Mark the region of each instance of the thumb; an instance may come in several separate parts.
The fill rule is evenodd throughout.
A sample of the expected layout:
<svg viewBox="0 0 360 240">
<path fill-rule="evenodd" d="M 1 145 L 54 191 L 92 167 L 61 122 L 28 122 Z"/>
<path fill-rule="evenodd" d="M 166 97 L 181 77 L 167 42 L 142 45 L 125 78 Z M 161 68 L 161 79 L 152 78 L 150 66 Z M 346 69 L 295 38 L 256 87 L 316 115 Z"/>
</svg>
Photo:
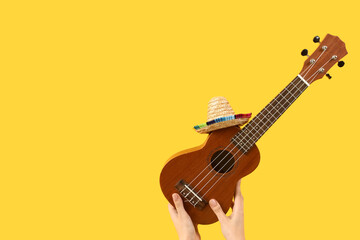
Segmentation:
<svg viewBox="0 0 360 240">
<path fill-rule="evenodd" d="M 209 204 L 211 208 L 217 217 L 220 222 L 224 221 L 225 218 L 226 220 L 226 215 L 223 211 L 220 205 L 215 199 L 211 199 L 209 202 Z"/>
<path fill-rule="evenodd" d="M 172 195 L 174 204 L 178 214 L 184 214 L 182 213 L 186 212 L 184 208 L 184 207 L 181 197 L 176 193 L 175 193 Z"/>
</svg>

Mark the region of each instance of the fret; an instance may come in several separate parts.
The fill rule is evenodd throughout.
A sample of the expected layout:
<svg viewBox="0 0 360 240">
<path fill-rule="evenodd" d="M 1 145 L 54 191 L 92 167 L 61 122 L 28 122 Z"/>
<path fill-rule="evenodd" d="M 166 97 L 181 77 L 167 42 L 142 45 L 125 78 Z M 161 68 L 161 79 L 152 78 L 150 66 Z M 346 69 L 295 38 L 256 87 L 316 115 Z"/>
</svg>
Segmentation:
<svg viewBox="0 0 360 240">
<path fill-rule="evenodd" d="M 281 101 L 278 101 L 280 100 L 275 98 L 273 101 L 275 104 L 274 110 L 275 108 L 276 110 L 280 115 L 287 109 L 282 102 L 284 102 L 286 102 L 284 99 L 281 103 Z"/>
<path fill-rule="evenodd" d="M 263 109 L 266 110 L 262 112 L 262 121 L 266 124 L 267 121 L 268 122 L 272 122 L 276 121 L 278 117 L 275 116 L 277 115 L 273 113 L 273 109 Z M 266 121 L 265 123 L 264 120 L 264 118 L 266 118 Z"/>
<path fill-rule="evenodd" d="M 285 93 L 286 95 L 282 97 L 289 103 L 289 104 L 290 106 L 292 102 L 296 100 L 297 97 L 294 96 L 291 92 L 292 91 L 287 91 L 289 92 Z"/>
<path fill-rule="evenodd" d="M 298 84 L 300 83 L 296 83 L 296 84 L 292 82 L 291 84 L 293 88 L 290 90 L 290 91 L 294 93 L 294 92 L 297 93 L 295 92 L 300 92 L 303 90 L 299 89 L 299 88 Z M 300 82 L 304 84 L 302 81 Z"/>
<path fill-rule="evenodd" d="M 295 91 L 297 91 L 297 93 L 302 92 L 308 87 L 301 79 L 297 78 L 294 79 L 296 80 L 291 83 L 292 85 L 292 89 Z"/>
<path fill-rule="evenodd" d="M 286 109 L 278 104 L 274 104 L 276 105 L 271 108 L 273 109 L 270 109 L 270 111 L 274 116 L 278 116 L 282 114 Z"/>
<path fill-rule="evenodd" d="M 260 136 L 259 131 L 260 130 L 254 129 L 249 129 L 249 136 L 256 136 L 254 137 L 259 136 Z"/>
<path fill-rule="evenodd" d="M 281 93 L 281 95 L 280 93 L 281 98 L 280 102 L 283 102 L 284 104 L 284 106 L 290 106 L 291 104 L 296 98 L 291 92 L 286 89 L 288 88 L 285 88 Z"/>
<path fill-rule="evenodd" d="M 233 144 L 239 148 L 242 152 L 246 153 L 276 121 L 307 88 L 308 86 L 297 77 L 291 82 L 263 109 L 240 131 L 234 136 L 232 140 Z"/>
<path fill-rule="evenodd" d="M 276 114 L 280 114 L 281 116 L 282 112 L 283 112 L 287 109 L 286 108 L 279 104 L 276 104 L 279 102 L 276 102 L 274 108 L 273 106 L 272 112 L 276 112 Z M 276 100 L 274 99 L 273 101 L 275 102 Z"/>
<path fill-rule="evenodd" d="M 250 131 L 248 130 L 241 131 L 234 136 L 232 140 L 233 144 L 237 146 L 241 151 L 245 152 L 252 147 L 253 143 L 253 141 L 254 140 L 250 139 L 255 137 L 255 129 L 251 129 Z"/>
<path fill-rule="evenodd" d="M 235 135 L 232 140 L 232 143 L 239 149 L 243 152 L 245 152 L 249 149 L 250 149 L 252 145 L 250 143 L 248 138 L 247 138 L 248 136 Z"/>
</svg>

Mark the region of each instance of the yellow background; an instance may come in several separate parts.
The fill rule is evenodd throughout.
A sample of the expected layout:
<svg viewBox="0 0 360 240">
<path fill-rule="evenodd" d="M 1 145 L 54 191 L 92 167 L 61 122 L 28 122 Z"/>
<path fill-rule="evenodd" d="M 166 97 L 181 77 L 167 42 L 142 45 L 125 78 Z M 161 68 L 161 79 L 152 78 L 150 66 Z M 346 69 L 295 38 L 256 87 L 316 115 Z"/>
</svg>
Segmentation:
<svg viewBox="0 0 360 240">
<path fill-rule="evenodd" d="M 176 233 L 167 211 L 167 203 L 160 190 L 159 175 L 165 161 L 175 152 L 201 144 L 207 136 L 196 133 L 191 127 L 206 121 L 207 102 L 213 96 L 226 96 L 237 113 L 252 112 L 254 116 L 298 74 L 305 59 L 299 52 L 305 47 L 311 52 L 318 46 L 311 40 L 316 34 L 323 38 L 328 33 L 338 35 L 346 44 L 349 55 L 344 58 L 346 65 L 340 70 L 336 65 L 329 71 L 334 78 L 316 81 L 264 136 L 258 143 L 262 159 L 257 170 L 242 181 L 242 189 L 245 200 L 245 227 L 247 239 L 360 239 L 359 226 L 360 206 L 359 179 L 360 161 L 358 153 L 359 125 L 359 20 L 359 5 L 357 0 L 305 1 L 2 1 L 0 5 L 1 42 L 0 49 L 1 158 L 0 175 L 0 239 L 177 239 Z M 199 228 L 203 239 L 222 239 L 219 223 Z"/>
</svg>

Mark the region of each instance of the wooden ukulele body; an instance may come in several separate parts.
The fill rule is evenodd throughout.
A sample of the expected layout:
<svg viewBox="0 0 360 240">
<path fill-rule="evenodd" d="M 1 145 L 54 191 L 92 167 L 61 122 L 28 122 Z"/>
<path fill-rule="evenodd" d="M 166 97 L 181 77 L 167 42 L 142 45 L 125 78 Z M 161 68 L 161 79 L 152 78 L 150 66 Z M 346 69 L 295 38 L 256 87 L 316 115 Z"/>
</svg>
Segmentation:
<svg viewBox="0 0 360 240">
<path fill-rule="evenodd" d="M 210 224 L 216 222 L 217 218 L 208 204 L 210 199 L 216 199 L 220 204 L 225 213 L 231 206 L 236 184 L 238 180 L 255 170 L 259 163 L 260 159 L 260 154 L 258 149 L 255 144 L 248 152 L 244 154 L 234 145 L 230 142 L 233 136 L 240 131 L 240 127 L 230 127 L 211 132 L 203 145 L 182 151 L 172 156 L 166 163 L 160 175 L 160 183 L 163 193 L 169 202 L 173 205 L 172 194 L 177 193 L 181 195 L 183 199 L 185 208 L 195 224 Z M 197 196 L 203 196 L 201 203 L 201 207 L 190 203 L 189 200 L 200 201 L 194 195 L 191 197 L 185 195 L 192 194 L 191 190 L 198 194 Z M 179 188 L 180 182 L 189 184 L 186 187 L 192 190 Z M 228 165 L 223 161 L 218 161 L 225 158 Z"/>
</svg>

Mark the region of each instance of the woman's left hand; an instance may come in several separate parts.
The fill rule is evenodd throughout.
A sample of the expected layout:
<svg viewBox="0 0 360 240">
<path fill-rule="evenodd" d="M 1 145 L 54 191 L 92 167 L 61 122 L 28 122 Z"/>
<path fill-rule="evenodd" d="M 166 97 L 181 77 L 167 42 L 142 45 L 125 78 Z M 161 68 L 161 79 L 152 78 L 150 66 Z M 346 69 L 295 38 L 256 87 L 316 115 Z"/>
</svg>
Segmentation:
<svg viewBox="0 0 360 240">
<path fill-rule="evenodd" d="M 200 235 L 198 231 L 197 225 L 198 224 L 194 225 L 190 217 L 186 211 L 184 207 L 183 202 L 181 198 L 178 194 L 175 193 L 172 195 L 175 207 L 175 209 L 169 202 L 168 206 L 171 218 L 174 224 L 180 240 L 201 240 Z"/>
</svg>

